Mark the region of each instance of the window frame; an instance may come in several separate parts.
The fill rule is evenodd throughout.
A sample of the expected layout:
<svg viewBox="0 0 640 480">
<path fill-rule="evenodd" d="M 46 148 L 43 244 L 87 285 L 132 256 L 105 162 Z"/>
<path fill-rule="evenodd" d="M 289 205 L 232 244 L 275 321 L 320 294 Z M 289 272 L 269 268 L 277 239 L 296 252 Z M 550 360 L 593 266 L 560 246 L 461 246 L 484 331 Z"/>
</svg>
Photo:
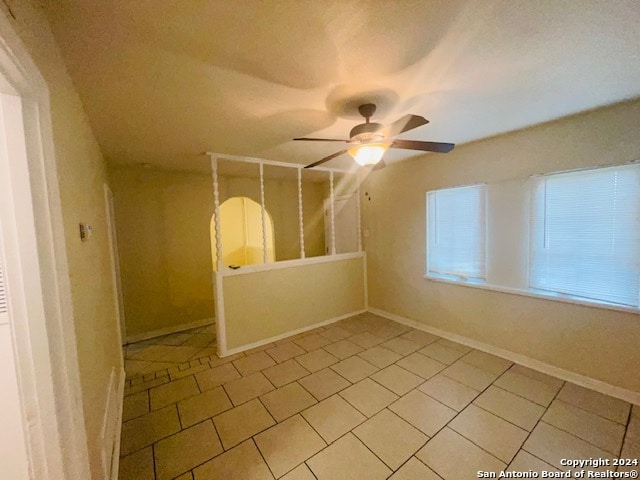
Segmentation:
<svg viewBox="0 0 640 480">
<path fill-rule="evenodd" d="M 488 259 L 487 254 L 487 242 L 488 224 L 487 219 L 488 215 L 487 208 L 487 183 L 475 183 L 471 184 L 433 189 L 425 192 L 425 232 L 426 236 L 425 241 L 425 271 L 424 278 L 443 281 L 450 283 L 457 283 L 482 286 L 486 284 Z M 483 253 L 484 259 L 484 265 L 482 277 L 432 271 L 430 270 L 431 258 L 430 252 L 432 248 L 430 241 L 430 218 L 429 199 L 430 195 L 442 191 L 466 189 L 467 188 L 481 188 L 483 215 L 483 221 L 484 225 L 480 229 L 484 237 Z"/>
<path fill-rule="evenodd" d="M 423 274 L 423 278 L 428 281 L 443 284 L 455 285 L 545 300 L 640 315 L 640 307 L 631 306 L 573 295 L 548 291 L 529 287 L 531 236 L 532 202 L 534 189 L 534 180 L 540 176 L 589 170 L 637 164 L 640 166 L 640 159 L 619 163 L 588 166 L 579 168 L 535 174 L 515 178 L 499 179 L 494 182 L 480 183 L 459 186 L 485 185 L 486 241 L 486 282 L 476 282 L 467 278 L 431 274 L 427 271 Z M 506 281 L 497 281 L 504 277 L 497 277 L 493 274 L 496 264 L 495 256 L 496 237 L 489 234 L 491 228 L 495 228 L 495 188 L 500 188 L 517 180 L 521 185 L 516 195 L 511 197 L 519 206 L 523 229 L 517 237 L 521 243 L 523 260 L 518 268 L 519 274 Z M 425 195 L 425 232 L 427 236 L 429 225 L 427 195 Z M 425 253 L 425 267 L 427 269 L 428 249 Z M 428 235 L 423 244 L 428 247 Z M 433 189 L 426 193 L 443 189 Z"/>
<path fill-rule="evenodd" d="M 536 206 L 536 196 L 539 180 L 560 175 L 566 176 L 599 170 L 610 169 L 635 166 L 635 168 L 640 168 L 640 164 L 637 160 L 620 164 L 604 165 L 552 172 L 531 176 L 529 184 L 530 203 L 529 214 L 528 251 L 527 272 L 527 287 L 526 291 L 533 295 L 554 300 L 569 301 L 572 303 L 576 303 L 628 311 L 640 312 L 640 301 L 635 305 L 590 297 L 576 293 L 567 292 L 534 286 L 533 273 L 533 264 L 535 255 L 534 250 L 536 248 L 535 239 L 537 232 L 535 228 Z M 640 197 L 640 186 L 636 194 Z M 546 226 L 546 219 L 542 224 Z"/>
</svg>

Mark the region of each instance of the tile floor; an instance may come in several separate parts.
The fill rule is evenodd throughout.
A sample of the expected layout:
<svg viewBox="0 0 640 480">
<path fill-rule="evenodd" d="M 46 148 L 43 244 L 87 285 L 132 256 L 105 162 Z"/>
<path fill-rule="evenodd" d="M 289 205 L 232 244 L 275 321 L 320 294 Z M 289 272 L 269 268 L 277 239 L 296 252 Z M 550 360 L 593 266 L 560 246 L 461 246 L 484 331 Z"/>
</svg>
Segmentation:
<svg viewBox="0 0 640 480">
<path fill-rule="evenodd" d="M 222 360 L 215 355 L 215 329 L 211 326 L 136 344 L 126 347 L 126 380 L 120 468 L 120 480 L 303 479 L 448 479 L 456 480 L 477 478 L 477 472 L 568 470 L 559 463 L 562 458 L 640 458 L 640 408 L 447 340 L 367 313 Z"/>
<path fill-rule="evenodd" d="M 127 345 L 124 349 L 126 375 L 129 380 L 135 379 L 134 384 L 162 375 L 162 370 L 166 374 L 170 368 L 216 354 L 216 332 L 215 325 L 210 325 Z"/>
</svg>

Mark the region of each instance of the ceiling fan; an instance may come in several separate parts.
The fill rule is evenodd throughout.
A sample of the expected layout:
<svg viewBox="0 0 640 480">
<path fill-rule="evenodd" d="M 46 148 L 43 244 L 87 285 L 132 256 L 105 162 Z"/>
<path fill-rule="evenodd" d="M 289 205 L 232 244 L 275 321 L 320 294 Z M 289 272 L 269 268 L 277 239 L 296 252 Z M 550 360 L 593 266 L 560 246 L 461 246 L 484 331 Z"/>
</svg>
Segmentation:
<svg viewBox="0 0 640 480">
<path fill-rule="evenodd" d="M 403 133 L 429 123 L 424 117 L 410 114 L 404 116 L 388 125 L 384 126 L 378 123 L 374 123 L 369 120 L 376 110 L 376 105 L 370 103 L 359 106 L 358 110 L 365 119 L 365 123 L 357 125 L 351 130 L 349 140 L 316 138 L 295 138 L 296 141 L 321 141 L 344 142 L 354 145 L 349 148 L 332 154 L 303 168 L 311 168 L 324 163 L 345 153 L 349 153 L 360 166 L 374 165 L 374 170 L 382 168 L 386 165 L 382 157 L 388 148 L 394 148 L 443 153 L 451 151 L 455 145 L 451 143 L 432 142 L 395 139 L 391 138 Z"/>
</svg>

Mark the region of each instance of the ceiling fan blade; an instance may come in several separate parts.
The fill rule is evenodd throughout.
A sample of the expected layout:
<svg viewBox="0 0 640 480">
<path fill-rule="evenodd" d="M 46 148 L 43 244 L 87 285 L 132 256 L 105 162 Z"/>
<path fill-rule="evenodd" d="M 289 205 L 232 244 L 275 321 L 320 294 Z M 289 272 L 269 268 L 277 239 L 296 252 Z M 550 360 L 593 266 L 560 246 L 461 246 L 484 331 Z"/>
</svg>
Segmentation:
<svg viewBox="0 0 640 480">
<path fill-rule="evenodd" d="M 382 134 L 386 138 L 390 138 L 428 123 L 428 120 L 421 116 L 409 114 L 379 129 L 376 133 Z"/>
<path fill-rule="evenodd" d="M 326 157 L 320 160 L 308 165 L 304 167 L 306 169 L 314 167 L 324 163 L 347 152 L 347 150 L 342 150 Z"/>
<path fill-rule="evenodd" d="M 339 142 L 348 142 L 349 140 L 336 139 L 316 138 L 310 138 L 302 137 L 300 138 L 295 138 L 292 140 L 297 141 L 320 141 Z"/>
<path fill-rule="evenodd" d="M 389 147 L 393 148 L 406 149 L 432 152 L 445 153 L 449 152 L 454 149 L 455 144 L 450 143 L 404 140 L 394 140 Z"/>
<path fill-rule="evenodd" d="M 372 171 L 378 170 L 384 168 L 386 165 L 385 161 L 382 159 L 377 163 L 376 163 L 372 169 Z"/>
</svg>

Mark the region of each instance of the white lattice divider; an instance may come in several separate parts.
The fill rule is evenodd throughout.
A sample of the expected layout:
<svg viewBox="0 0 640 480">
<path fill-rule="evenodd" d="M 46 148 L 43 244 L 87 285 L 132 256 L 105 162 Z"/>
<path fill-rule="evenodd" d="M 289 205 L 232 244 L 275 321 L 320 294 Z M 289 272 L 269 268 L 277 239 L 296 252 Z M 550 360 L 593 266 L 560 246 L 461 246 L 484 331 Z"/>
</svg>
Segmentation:
<svg viewBox="0 0 640 480">
<path fill-rule="evenodd" d="M 334 173 L 332 170 L 330 173 L 330 208 L 331 220 L 330 224 L 331 238 L 331 254 L 334 255 L 336 254 L 335 238 L 335 214 L 334 207 L 335 209 L 334 188 Z"/>
<path fill-rule="evenodd" d="M 260 162 L 259 166 L 260 172 L 260 187 L 261 209 L 262 234 L 263 256 L 263 263 L 268 263 L 267 243 L 266 222 L 265 192 L 264 191 L 264 164 Z"/>
<path fill-rule="evenodd" d="M 362 252 L 362 238 L 361 215 L 361 202 L 360 179 L 358 173 L 355 177 L 357 184 L 357 191 L 356 189 L 357 201 L 356 205 L 357 207 L 357 234 L 358 248 L 358 252 Z"/>
<path fill-rule="evenodd" d="M 302 168 L 300 167 L 297 172 L 298 186 L 298 202 L 299 224 L 300 246 L 300 258 L 303 259 L 305 258 L 304 231 L 303 208 L 302 171 Z"/>
<path fill-rule="evenodd" d="M 212 174 L 213 182 L 214 204 L 214 224 L 215 234 L 216 256 L 217 271 L 221 271 L 223 267 L 222 254 L 221 229 L 220 218 L 219 186 L 218 179 L 218 161 L 216 157 L 211 157 Z"/>
</svg>

